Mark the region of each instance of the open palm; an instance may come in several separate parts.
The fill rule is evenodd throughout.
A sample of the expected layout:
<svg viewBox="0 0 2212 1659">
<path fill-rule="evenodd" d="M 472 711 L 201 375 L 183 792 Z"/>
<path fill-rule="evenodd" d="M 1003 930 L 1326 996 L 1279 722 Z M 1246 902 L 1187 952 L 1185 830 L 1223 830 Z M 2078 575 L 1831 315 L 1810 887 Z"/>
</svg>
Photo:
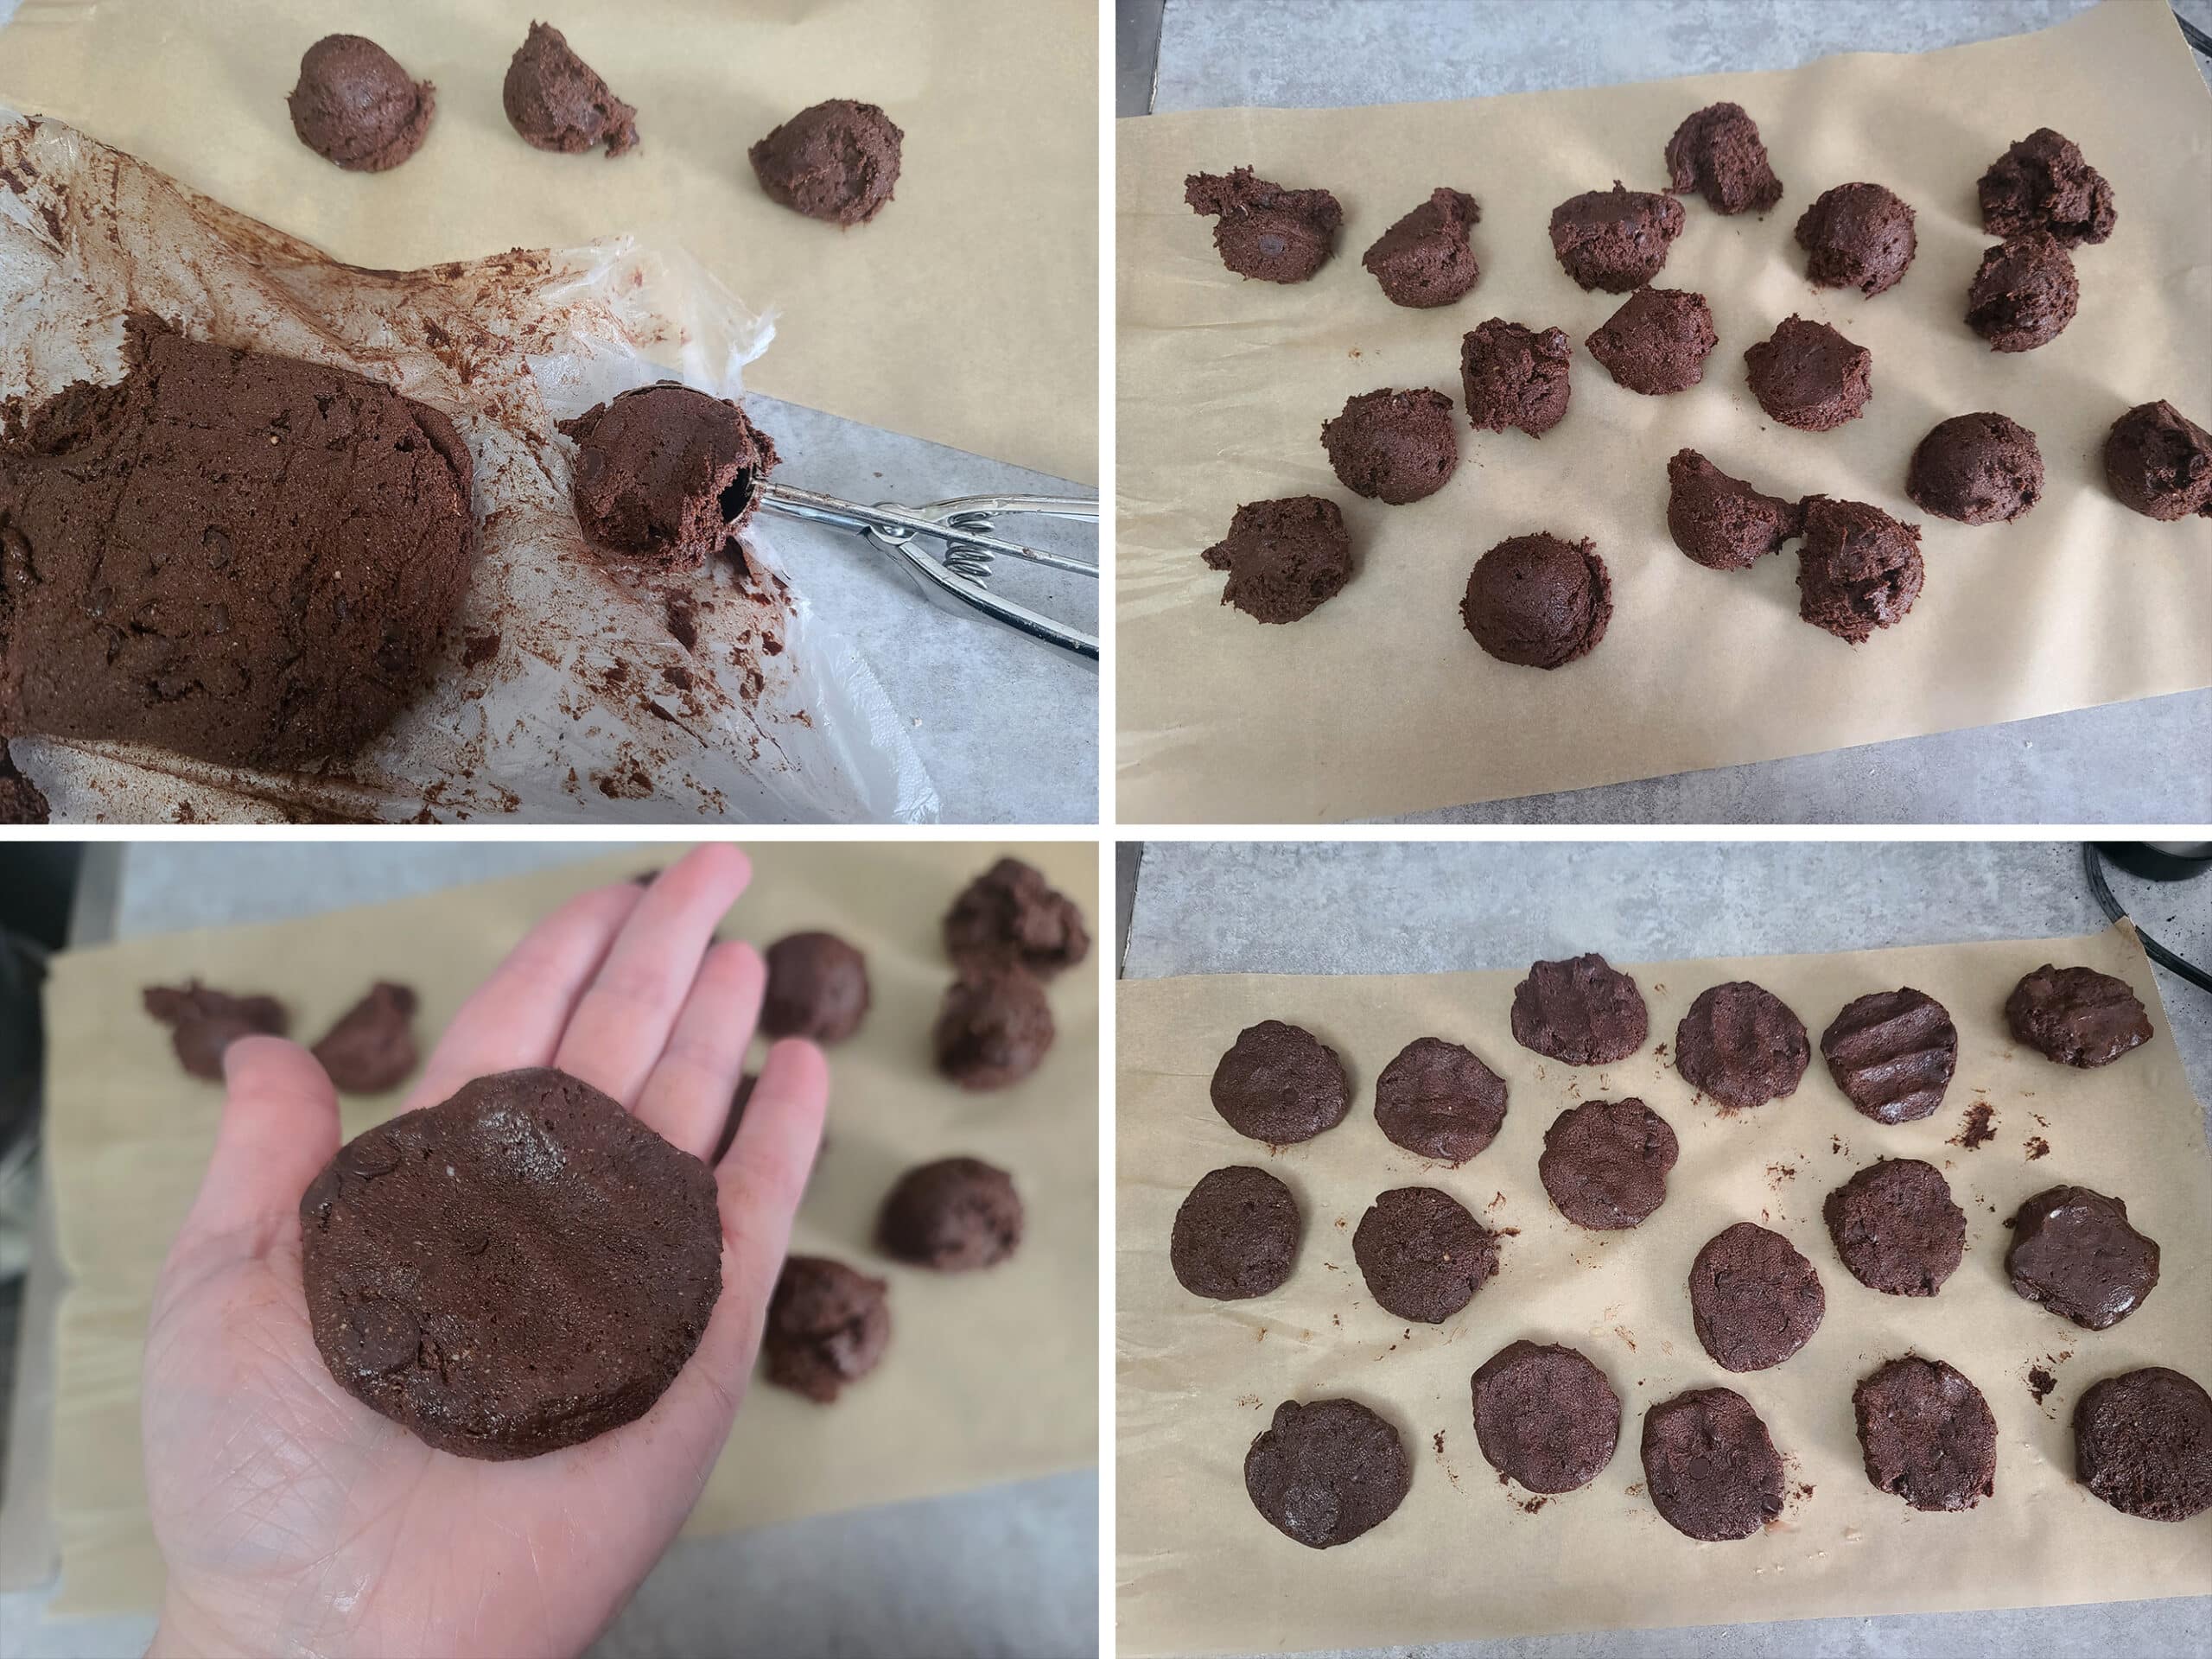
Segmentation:
<svg viewBox="0 0 2212 1659">
<path fill-rule="evenodd" d="M 818 1050 L 794 1040 L 772 1048 L 735 1140 L 718 1166 L 723 1289 L 696 1355 L 643 1418 L 583 1444 L 534 1458 L 495 1463 L 436 1452 L 341 1389 L 314 1346 L 302 1285 L 299 1195 L 340 1145 L 336 1096 L 313 1057 L 289 1042 L 253 1037 L 226 1052 L 227 1097 L 210 1168 L 162 1271 L 148 1334 L 143 1372 L 143 1449 L 152 1519 L 170 1574 L 155 1653 L 554 1656 L 580 1650 L 623 1603 L 691 1510 L 741 1401 L 798 1202 L 820 1138 L 828 1074 Z M 750 945 L 710 944 L 713 930 L 747 882 L 748 864 L 734 847 L 696 850 L 644 890 L 630 884 L 587 893 L 537 927 L 463 1007 L 439 1043 L 406 1105 L 435 1104 L 470 1078 L 524 1066 L 555 1065 L 607 1091 L 677 1147 L 706 1157 L 721 1128 L 758 1014 L 765 970 Z"/>
</svg>

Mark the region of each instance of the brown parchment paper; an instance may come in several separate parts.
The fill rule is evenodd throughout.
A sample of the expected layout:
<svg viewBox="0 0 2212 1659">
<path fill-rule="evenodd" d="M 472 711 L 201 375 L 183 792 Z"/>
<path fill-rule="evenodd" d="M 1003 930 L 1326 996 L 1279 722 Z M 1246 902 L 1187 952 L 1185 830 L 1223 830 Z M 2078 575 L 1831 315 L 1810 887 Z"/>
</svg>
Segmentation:
<svg viewBox="0 0 2212 1659">
<path fill-rule="evenodd" d="M 2037 34 L 1913 56 L 1842 55 L 1796 69 L 1442 103 L 1338 110 L 1220 110 L 1130 119 L 1117 124 L 1119 799 L 1125 821 L 1275 822 L 1380 816 L 1790 755 L 2180 690 L 2212 683 L 2212 521 L 2158 524 L 2121 508 L 2102 482 L 2102 438 L 2126 407 L 2158 397 L 2212 422 L 2212 365 L 2202 324 L 2212 309 L 2212 104 L 2165 7 L 2128 0 Z M 1625 297 L 1580 291 L 1559 268 L 1546 233 L 1551 208 L 1584 189 L 1663 188 L 1662 147 L 1684 115 L 1724 98 L 1758 120 L 1785 194 L 1770 215 L 1721 218 L 1695 197 L 1657 285 L 1704 292 L 1719 338 L 1698 388 L 1655 399 L 1616 386 L 1582 343 Z M 1770 493 L 1862 499 L 1922 527 L 1926 588 L 1906 620 L 1856 649 L 1798 620 L 1796 543 L 1749 573 L 1713 573 L 1682 557 L 1666 532 L 1667 457 L 1685 445 Z M 1459 429 L 1460 469 L 1438 495 L 1395 508 L 1351 495 L 1329 469 L 1318 432 L 1349 396 L 1382 386 L 1434 386 L 1460 403 L 1460 339 L 1490 316 L 1564 328 L 1574 345 L 1569 415 L 1543 439 Z M 1966 291 L 1984 247 L 1974 183 L 2009 143 L 2046 124 L 2074 137 L 2115 187 L 2120 222 L 2106 245 L 2079 249 L 2080 314 L 2058 340 L 2029 354 L 1998 356 L 1963 325 Z M 1457 610 L 1475 558 L 1501 539 L 1538 528 L 1594 541 L 1614 583 L 1611 631 L 1592 656 L 1550 673 L 1493 662 L 1465 634 Z M 1264 627 L 1218 602 L 1224 578 L 1199 561 L 1242 503 L 1306 493 L 1337 499 L 1352 534 L 1356 575 L 1344 591 L 1296 625 Z M 1336 190 L 1347 216 L 1331 264 L 1303 286 L 1245 282 L 1225 271 L 1181 191 L 1185 174 L 1241 164 L 1286 185 Z M 2048 494 L 2013 525 L 1967 528 L 1921 512 L 1902 493 L 1910 454 L 1937 420 L 1977 410 L 2001 410 L 2037 434 Z M 1792 313 L 1829 322 L 1872 352 L 1873 396 L 1862 417 L 1824 435 L 1770 423 L 1747 391 L 1742 353 Z M 1856 179 L 1885 182 L 1917 210 L 1918 257 L 1900 286 L 1872 300 L 1809 284 L 1792 228 L 1821 190 Z M 1456 305 L 1423 312 L 1389 305 L 1358 259 L 1382 229 L 1443 183 L 1478 196 L 1479 284 Z"/>
<path fill-rule="evenodd" d="M 1039 1071 L 1012 1090 L 971 1096 L 938 1077 L 931 1066 L 928 1030 L 950 972 L 938 925 L 957 888 L 1001 854 L 998 847 L 938 843 L 752 846 L 754 881 L 723 932 L 765 943 L 801 926 L 829 926 L 867 952 L 874 1002 L 861 1033 L 833 1051 L 829 1139 L 798 1219 L 793 1249 L 833 1255 L 892 1281 L 893 1344 L 880 1370 L 828 1409 L 756 1381 L 688 1529 L 709 1534 L 1080 1467 L 1096 1459 L 1097 1405 L 1097 957 L 1051 986 L 1058 1039 Z M 56 1613 L 127 1611 L 156 1605 L 162 1573 L 145 1512 L 138 1435 L 140 1349 L 155 1276 L 203 1171 L 219 1114 L 219 1090 L 181 1074 L 162 1030 L 138 1011 L 139 988 L 196 973 L 219 986 L 276 989 L 293 1009 L 296 1035 L 310 1041 L 377 976 L 407 980 L 423 994 L 417 1033 L 429 1040 L 526 928 L 569 895 L 666 860 L 638 849 L 557 871 L 280 924 L 170 934 L 57 957 L 49 988 L 47 1151 L 67 1288 L 60 1313 L 53 1490 L 62 1570 Z M 969 1152 L 1013 1172 L 1028 1216 L 1023 1248 L 988 1275 L 937 1275 L 880 1259 L 869 1245 L 875 1205 L 908 1166 Z M 1096 856 L 1087 843 L 1014 849 L 1092 912 Z M 400 1092 L 344 1104 L 349 1137 L 397 1109 Z"/>
<path fill-rule="evenodd" d="M 363 266 L 404 269 L 519 248 L 563 247 L 624 232 L 685 247 L 754 307 L 780 312 L 779 341 L 751 384 L 769 395 L 1087 483 L 1097 479 L 1097 22 L 1089 0 L 664 0 L 645 8 L 620 0 L 569 0 L 554 18 L 578 54 L 639 110 L 639 149 L 618 159 L 537 152 L 513 133 L 500 105 L 502 78 L 535 13 L 528 0 L 405 0 L 373 9 L 264 0 L 29 0 L 0 37 L 0 101 L 60 118 L 247 213 Z M 284 105 L 306 46 L 332 31 L 367 32 L 438 92 L 436 118 L 423 149 L 399 168 L 375 176 L 337 170 L 296 141 Z M 760 194 L 745 150 L 798 109 L 835 96 L 880 104 L 906 133 L 896 197 L 873 223 L 849 232 L 790 213 Z"/>
<path fill-rule="evenodd" d="M 1572 1069 L 1518 1047 L 1506 1024 L 1516 971 L 1413 976 L 1211 976 L 1118 986 L 1117 1440 L 1119 1642 L 1128 1656 L 1380 1646 L 1522 1633 L 2155 1598 L 2212 1591 L 2212 1513 L 2172 1526 L 2120 1516 L 2073 1482 L 2070 1414 L 2080 1394 L 2106 1375 L 2159 1363 L 2212 1384 L 2212 1160 L 2146 959 L 2126 926 L 2086 938 L 1635 966 L 1650 1011 L 1651 1039 L 1619 1066 Z M 1726 1119 L 1674 1073 L 1675 1026 L 1700 990 L 1742 976 L 1773 989 L 1818 1033 L 1852 997 L 1910 983 L 1941 999 L 1960 1028 L 1960 1064 L 1942 1109 L 1920 1123 L 1885 1128 L 1852 1109 L 1817 1055 L 1795 1096 Z M 1392 1517 L 1351 1545 L 1314 1553 L 1277 1534 L 1252 1508 L 1241 1481 L 1243 1454 L 1282 1399 L 1357 1398 L 1398 1424 L 1414 1468 L 1410 1494 Z M 1470 1376 L 1493 1352 L 1517 1338 L 1572 1344 L 1604 1370 L 1624 1405 L 1619 1449 L 1591 1486 L 1542 1502 L 1500 1481 L 1473 1439 Z M 1961 1514 L 1920 1514 L 1868 1484 L 1855 1438 L 1851 1389 L 1876 1364 L 1911 1350 L 1949 1360 L 1980 1388 L 1999 1429 L 1994 1497 Z M 1733 1387 L 1757 1408 L 1785 1458 L 1790 1495 L 1782 1518 L 1752 1539 L 1701 1545 L 1669 1529 L 1644 1496 L 1638 1449 L 1644 1408 L 1687 1388 Z M 2023 1198 L 2066 1181 L 2118 1195 L 2163 1251 L 2162 1282 L 2133 1316 L 2104 1333 L 2083 1332 L 2012 1294 L 2002 1268 L 2009 1218 Z M 1827 1298 L 1824 1322 L 1802 1351 L 1775 1370 L 1732 1376 L 1707 1357 L 1690 1324 L 1686 1274 L 1704 1240 L 1746 1218 L 1781 1230 L 1816 1265 Z M 1837 1259 L 1820 1214 L 1827 1192 L 1883 1155 L 1920 1157 L 1943 1169 L 1968 1222 L 1966 1260 L 1933 1300 L 1887 1297 L 1859 1286 Z M 1433 1328 L 1395 1319 L 1371 1303 L 1351 1254 L 1351 1232 L 1379 1191 L 1412 1184 L 1442 1187 L 1505 1236 L 1500 1270 L 1461 1313 Z M 1298 1193 L 1306 1230 L 1294 1277 L 1267 1298 L 1211 1304 L 1182 1291 L 1166 1259 L 1174 1211 L 1201 1174 L 1231 1162 L 1262 1165 Z M 1553 1210 L 1536 1175 L 1544 1128 L 1576 1100 L 1637 1096 L 1669 1122 L 1681 1144 L 1663 1207 L 1636 1230 L 1581 1230 Z M 1277 1154 L 1235 1135 L 1209 1105 L 1210 1075 L 1240 1028 L 1272 1016 L 1306 1025 L 1340 1053 L 1353 1086 L 1353 1110 L 1334 1130 Z M 1509 1081 L 1509 1116 L 1492 1146 L 1457 1170 L 1419 1160 L 1384 1139 L 1371 1116 L 1376 1074 L 1418 1035 L 1464 1041 Z M 2128 979 L 2152 1012 L 2155 1039 L 2102 1071 L 2073 1072 L 2011 1044 L 2000 1008 L 2018 976 L 2050 961 L 2087 964 Z M 1974 1103 L 1992 1108 L 1996 1138 L 1971 1152 L 1953 1141 Z M 2039 1405 L 2026 1382 L 2035 1365 L 2057 1378 Z"/>
</svg>

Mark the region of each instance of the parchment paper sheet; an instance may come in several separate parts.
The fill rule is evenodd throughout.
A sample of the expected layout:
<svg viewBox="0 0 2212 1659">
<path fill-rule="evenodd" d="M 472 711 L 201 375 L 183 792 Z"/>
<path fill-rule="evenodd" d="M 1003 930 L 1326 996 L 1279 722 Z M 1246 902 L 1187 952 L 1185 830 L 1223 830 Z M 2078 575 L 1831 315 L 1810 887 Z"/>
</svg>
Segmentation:
<svg viewBox="0 0 2212 1659">
<path fill-rule="evenodd" d="M 1434 104 L 1325 111 L 1216 110 L 1118 123 L 1119 808 L 1125 821 L 1276 822 L 1376 817 L 1834 748 L 2199 687 L 2212 681 L 2212 522 L 2155 523 L 2121 508 L 2102 483 L 2101 441 L 2124 409 L 2158 397 L 2212 421 L 2212 365 L 2201 324 L 2212 309 L 2212 104 L 2164 6 L 2125 0 L 2039 34 L 1911 56 L 1844 55 L 1796 69 Z M 1785 191 L 1772 213 L 1720 218 L 1696 197 L 1657 284 L 1705 293 L 1720 339 L 1698 388 L 1654 399 L 1617 387 L 1582 345 L 1623 298 L 1576 289 L 1553 257 L 1546 226 L 1557 203 L 1585 189 L 1663 187 L 1662 147 L 1682 116 L 1725 98 L 1757 118 Z M 1666 532 L 1666 458 L 1686 445 L 1770 493 L 1862 499 L 1922 527 L 1927 586 L 1908 619 L 1856 649 L 1798 620 L 1796 543 L 1749 573 L 1713 573 L 1682 557 Z M 1460 404 L 1460 338 L 1490 316 L 1564 328 L 1574 346 L 1569 416 L 1543 439 L 1471 431 L 1459 412 L 1460 470 L 1437 496 L 1398 508 L 1351 496 L 1331 473 L 1317 435 L 1348 396 L 1382 386 L 1435 386 Z M 2030 354 L 1998 356 L 1963 325 L 1966 290 L 1983 249 L 1974 181 L 2009 143 L 2046 124 L 2075 139 L 2115 187 L 2119 227 L 2106 245 L 2080 249 L 2081 311 L 2058 340 Z M 1614 583 L 1611 631 L 1592 656 L 1551 673 L 1493 662 L 1465 634 L 1457 610 L 1474 559 L 1499 540 L 1537 528 L 1594 541 Z M 1352 535 L 1356 575 L 1343 593 L 1298 624 L 1264 627 L 1218 602 L 1224 578 L 1199 561 L 1241 503 L 1304 493 L 1338 500 Z M 1333 259 L 1311 283 L 1288 288 L 1232 276 L 1181 195 L 1185 175 L 1241 164 L 1283 184 L 1335 189 L 1347 214 Z M 2049 493 L 2012 526 L 1965 527 L 1923 513 L 1902 493 L 1910 451 L 1937 420 L 1980 409 L 2005 411 L 2038 435 Z M 1747 391 L 1742 353 L 1792 312 L 1830 323 L 1872 352 L 1873 396 L 1863 417 L 1824 435 L 1770 423 Z M 1821 191 L 1854 179 L 1885 182 L 1917 210 L 1918 257 L 1900 286 L 1874 299 L 1809 285 L 1792 227 Z M 1419 312 L 1389 305 L 1358 258 L 1382 229 L 1443 183 L 1478 196 L 1479 283 L 1455 306 Z"/>
<path fill-rule="evenodd" d="M 545 154 L 527 147 L 506 122 L 499 99 L 508 60 L 543 10 L 522 0 L 404 0 L 372 8 L 263 0 L 30 0 L 0 38 L 0 99 L 55 116 L 351 263 L 397 270 L 519 247 L 569 246 L 626 231 L 688 250 L 753 302 L 781 312 L 786 339 L 754 385 L 772 396 L 1089 483 L 1097 479 L 1097 11 L 1087 0 L 569 0 L 551 20 L 620 96 L 639 107 L 639 148 L 623 158 Z M 284 106 L 306 46 L 332 31 L 366 32 L 437 91 L 437 116 L 420 152 L 383 175 L 342 173 L 296 141 Z M 761 194 L 744 151 L 798 109 L 835 96 L 880 104 L 906 133 L 895 200 L 871 224 L 849 232 L 792 214 Z"/>
<path fill-rule="evenodd" d="M 1117 1442 L 1119 1651 L 1150 1655 L 1378 1646 L 1535 1632 L 2153 1598 L 2212 1588 L 2212 1513 L 2172 1526 L 2120 1516 L 2074 1483 L 2069 1414 L 2082 1392 L 2105 1376 L 2155 1362 L 2212 1383 L 2212 1161 L 2147 962 L 2126 926 L 2090 937 L 1631 967 L 1650 1007 L 1651 1039 L 1617 1067 L 1567 1068 L 1517 1046 L 1507 1026 L 1515 971 L 1411 976 L 1215 976 L 1122 982 L 1118 994 Z M 1672 1071 L 1675 1025 L 1700 990 L 1740 976 L 1773 989 L 1817 1034 L 1857 995 L 1910 983 L 1939 998 L 1960 1027 L 1960 1065 L 1942 1109 L 1921 1123 L 1885 1128 L 1849 1108 L 1817 1054 L 1795 1096 L 1726 1119 Z M 1241 1481 L 1243 1453 L 1282 1399 L 1357 1398 L 1399 1424 L 1414 1470 L 1410 1494 L 1389 1520 L 1351 1544 L 1317 1554 L 1283 1538 L 1254 1511 Z M 1624 1407 L 1619 1449 L 1591 1486 L 1541 1503 L 1500 1481 L 1473 1440 L 1469 1378 L 1489 1356 L 1517 1338 L 1576 1345 L 1604 1370 Z M 1851 1389 L 1881 1361 L 1916 1350 L 1958 1365 L 1986 1397 L 1999 1429 L 1995 1495 L 1964 1514 L 1921 1514 L 1867 1483 L 1854 1433 Z M 1778 1522 L 1750 1540 L 1701 1545 L 1671 1529 L 1644 1496 L 1638 1451 L 1644 1408 L 1687 1388 L 1729 1385 L 1757 1408 L 1786 1460 L 1790 1497 Z M 2016 1296 L 2002 1271 L 2007 1219 L 2025 1196 L 2066 1181 L 2117 1195 L 2163 1251 L 2162 1284 L 2126 1322 L 2101 1334 L 2082 1331 Z M 1808 1346 L 1777 1369 L 1732 1376 L 1707 1357 L 1692 1328 L 1685 1281 L 1697 1249 L 1726 1225 L 1748 1218 L 1786 1234 L 1821 1274 L 1827 1312 Z M 1820 1213 L 1825 1194 L 1878 1156 L 1916 1156 L 1943 1168 L 1968 1222 L 1966 1260 L 1934 1299 L 1889 1298 L 1859 1286 L 1837 1260 Z M 1441 1326 L 1407 1325 L 1370 1302 L 1350 1250 L 1351 1233 L 1376 1192 L 1408 1184 L 1441 1186 L 1505 1236 L 1499 1274 Z M 1574 1228 L 1551 1207 L 1535 1170 L 1545 1128 L 1578 1099 L 1640 1096 L 1670 1123 L 1681 1144 L 1664 1205 L 1637 1230 L 1605 1235 Z M 1306 1221 L 1296 1272 L 1270 1297 L 1212 1304 L 1182 1291 L 1166 1259 L 1174 1211 L 1201 1174 L 1227 1163 L 1259 1163 L 1292 1185 Z M 1240 1028 L 1272 1016 L 1306 1025 L 1339 1052 L 1353 1085 L 1353 1110 L 1334 1130 L 1277 1154 L 1233 1133 L 1209 1105 L 1210 1075 Z M 1372 1120 L 1375 1076 L 1418 1035 L 1462 1040 L 1508 1080 L 1509 1113 L 1497 1141 L 1456 1171 L 1418 1159 L 1384 1139 Z M 2054 960 L 2125 976 L 2152 1011 L 2155 1039 L 2103 1071 L 2075 1072 L 2011 1045 L 2000 1008 L 2020 974 Z M 1974 1102 L 1993 1109 L 1996 1139 L 1971 1152 L 1951 1141 Z M 2039 1406 L 2025 1378 L 2039 1364 L 2058 1379 Z"/>
<path fill-rule="evenodd" d="M 691 1532 L 718 1532 L 1081 1467 L 1096 1458 L 1097 955 L 1051 987 L 1058 1039 L 1039 1071 L 1013 1090 L 970 1096 L 935 1075 L 927 1033 L 950 971 L 938 923 L 958 888 L 1000 855 L 995 846 L 914 843 L 754 846 L 754 881 L 724 934 L 766 942 L 804 925 L 838 931 L 868 954 L 874 1005 L 859 1035 L 833 1051 L 829 1141 L 800 1214 L 793 1249 L 834 1255 L 890 1281 L 894 1338 L 881 1368 L 829 1408 L 758 1382 L 690 1524 Z M 203 1170 L 219 1113 L 219 1090 L 181 1074 L 162 1030 L 138 1011 L 139 988 L 198 973 L 216 986 L 277 990 L 294 1011 L 295 1035 L 310 1042 L 376 976 L 411 982 L 424 999 L 416 1027 L 425 1045 L 526 927 L 573 893 L 635 874 L 652 860 L 637 850 L 576 867 L 295 922 L 174 934 L 58 957 L 46 1002 L 50 1038 L 47 1147 L 62 1257 L 71 1281 L 59 1317 L 54 1491 L 63 1573 L 55 1612 L 131 1611 L 156 1605 L 162 1575 L 144 1510 L 138 1433 L 140 1348 L 155 1275 Z M 869 1246 L 875 1205 L 904 1168 L 957 1152 L 976 1154 L 1012 1171 L 1026 1206 L 1028 1232 L 1015 1257 L 986 1274 L 937 1275 L 880 1260 Z M 1098 874 L 1087 843 L 1014 849 L 1090 911 Z M 344 1103 L 348 1136 L 396 1110 L 399 1092 Z"/>
</svg>

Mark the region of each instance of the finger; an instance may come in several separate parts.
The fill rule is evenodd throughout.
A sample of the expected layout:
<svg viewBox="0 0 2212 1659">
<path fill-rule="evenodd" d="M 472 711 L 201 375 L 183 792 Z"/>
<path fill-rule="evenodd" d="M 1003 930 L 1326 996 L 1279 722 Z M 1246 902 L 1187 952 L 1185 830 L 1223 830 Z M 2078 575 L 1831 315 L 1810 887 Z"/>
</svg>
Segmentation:
<svg viewBox="0 0 2212 1659">
<path fill-rule="evenodd" d="M 245 1253 L 257 1254 L 296 1219 L 303 1190 L 338 1150 L 340 1132 L 336 1092 L 321 1066 L 306 1049 L 281 1039 L 253 1035 L 232 1042 L 224 1052 L 226 1091 L 213 1154 L 179 1242 L 243 1232 L 251 1236 Z"/>
<path fill-rule="evenodd" d="M 664 872 L 642 896 L 570 1016 L 552 1064 L 631 1106 L 638 1103 L 646 1078 L 667 1043 L 698 972 L 712 933 L 749 880 L 750 861 L 734 844 L 715 842 L 695 849 Z"/>
<path fill-rule="evenodd" d="M 573 1011 L 608 953 L 623 925 L 643 901 L 639 888 L 627 882 L 582 893 L 537 925 L 466 1002 L 446 1030 L 405 1103 L 404 1110 L 442 1102 L 471 1079 L 518 1068 L 550 1065 Z"/>
<path fill-rule="evenodd" d="M 742 942 L 717 944 L 709 950 L 668 1040 L 645 1084 L 635 1111 L 639 1119 L 674 1145 L 703 1160 L 714 1147 L 729 1112 L 765 990 L 766 968 L 759 951 Z"/>
</svg>

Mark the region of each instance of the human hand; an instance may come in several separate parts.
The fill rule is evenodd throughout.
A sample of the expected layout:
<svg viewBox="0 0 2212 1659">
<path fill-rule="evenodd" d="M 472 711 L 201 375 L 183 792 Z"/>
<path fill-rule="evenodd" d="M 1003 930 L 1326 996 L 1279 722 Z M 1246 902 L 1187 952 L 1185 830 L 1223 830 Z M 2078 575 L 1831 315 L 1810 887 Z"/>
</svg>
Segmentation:
<svg viewBox="0 0 2212 1659">
<path fill-rule="evenodd" d="M 300 1196 L 340 1145 L 336 1095 L 307 1050 L 272 1037 L 236 1041 L 225 1054 L 227 1094 L 210 1166 L 158 1281 L 144 1351 L 143 1436 L 149 1509 L 169 1578 L 151 1655 L 528 1656 L 575 1654 L 611 1618 L 675 1535 L 698 1497 L 745 1392 L 791 1222 L 820 1140 L 829 1077 L 818 1048 L 790 1039 L 772 1048 L 734 1143 L 718 1166 L 723 1288 L 696 1352 L 644 1417 L 579 1446 L 518 1461 L 482 1461 L 435 1452 L 343 1390 L 314 1345 L 302 1284 Z M 748 882 L 749 863 L 733 846 L 698 849 L 643 889 L 628 883 L 582 894 L 531 931 L 454 1018 L 404 1104 L 408 1110 L 440 1103 L 474 1077 L 552 1065 L 603 1090 L 678 1148 L 708 1157 L 723 1124 L 761 1003 L 766 969 L 750 944 L 710 943 L 713 930 Z"/>
</svg>

